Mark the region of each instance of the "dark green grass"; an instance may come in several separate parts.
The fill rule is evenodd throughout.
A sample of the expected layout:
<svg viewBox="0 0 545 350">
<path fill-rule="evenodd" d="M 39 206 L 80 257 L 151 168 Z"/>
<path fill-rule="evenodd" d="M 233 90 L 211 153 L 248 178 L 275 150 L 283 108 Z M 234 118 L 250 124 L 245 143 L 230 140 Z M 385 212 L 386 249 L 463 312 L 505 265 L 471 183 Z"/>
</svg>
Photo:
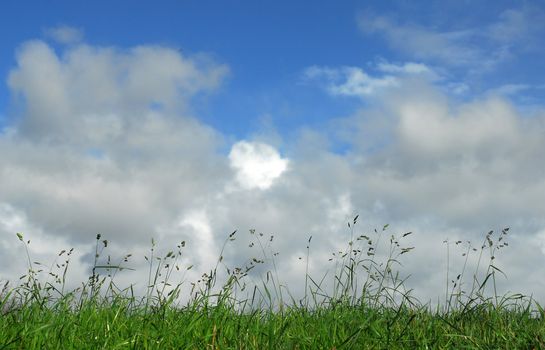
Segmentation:
<svg viewBox="0 0 545 350">
<path fill-rule="evenodd" d="M 251 230 L 253 244 L 261 249 L 260 258 L 251 258 L 241 267 L 230 268 L 224 265 L 223 253 L 228 243 L 235 240 L 235 231 L 228 237 L 215 268 L 194 283 L 170 285 L 176 274 L 192 267 L 179 268 L 185 242 L 178 244 L 178 250 L 156 257 L 154 241 L 149 256 L 145 257 L 149 264 L 147 294 L 138 298 L 131 287 L 121 290 L 115 285 L 115 274 L 128 267 L 130 255 L 123 257 L 119 263 L 100 263 L 100 257 L 108 243 L 97 236 L 95 261 L 90 279 L 74 290 L 65 292 L 65 278 L 72 251 L 61 252 L 62 263 L 55 263 L 56 269 L 43 270 L 43 265 L 32 262 L 28 249 L 29 242 L 18 235 L 27 250 L 29 270 L 15 289 L 5 285 L 0 296 L 0 349 L 541 349 L 545 348 L 545 313 L 541 306 L 530 298 L 517 294 L 499 297 L 496 292 L 496 274 L 502 273 L 494 264 L 497 252 L 504 247 L 508 229 L 504 229 L 495 239 L 492 232 L 487 234 L 479 250 L 468 245 L 464 254 L 466 262 L 457 276 L 450 281 L 447 272 L 447 291 L 442 306 L 423 305 L 406 290 L 398 272 L 393 271 L 401 256 L 409 252 L 413 247 L 403 247 L 401 241 L 411 233 L 390 237 L 389 248 L 381 262 L 376 256 L 386 227 L 371 236 L 352 237 L 345 251 L 333 253 L 330 263 L 336 265 L 328 289 L 325 276 L 318 281 L 307 273 L 304 281 L 305 295 L 297 301 L 281 283 L 276 270 L 276 253 L 267 252 L 266 239 Z M 466 290 L 463 281 L 466 274 L 467 256 L 477 252 L 479 264 L 487 260 L 480 278 L 479 265 L 471 278 L 470 289 Z M 271 266 L 257 283 L 248 283 L 258 265 Z M 185 286 L 189 296 L 187 302 L 179 302 Z M 357 216 L 349 225 L 352 235 Z M 307 263 L 310 255 L 310 237 L 306 258 Z M 493 291 L 490 297 L 486 293 L 488 288 Z"/>
</svg>

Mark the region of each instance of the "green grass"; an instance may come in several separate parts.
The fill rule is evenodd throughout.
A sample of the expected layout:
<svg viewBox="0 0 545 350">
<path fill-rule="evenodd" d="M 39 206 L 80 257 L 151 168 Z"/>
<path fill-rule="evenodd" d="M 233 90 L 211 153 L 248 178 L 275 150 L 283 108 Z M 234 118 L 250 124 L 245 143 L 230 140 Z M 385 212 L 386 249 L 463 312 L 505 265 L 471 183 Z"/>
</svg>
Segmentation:
<svg viewBox="0 0 545 350">
<path fill-rule="evenodd" d="M 404 247 L 402 241 L 412 233 L 389 236 L 389 248 L 379 254 L 388 224 L 371 235 L 353 236 L 357 217 L 349 223 L 351 238 L 344 251 L 332 253 L 329 263 L 333 265 L 334 274 L 317 279 L 309 275 L 310 239 L 301 263 L 306 264 L 303 298 L 296 300 L 282 284 L 277 270 L 278 254 L 271 251 L 269 243 L 273 240 L 251 230 L 251 244 L 260 250 L 260 257 L 249 258 L 241 267 L 228 267 L 224 262 L 223 254 L 236 238 L 236 231 L 227 237 L 216 266 L 196 282 L 170 284 L 176 277 L 192 267 L 180 267 L 185 241 L 177 245 L 177 249 L 158 257 L 153 239 L 150 254 L 144 257 L 149 264 L 147 289 L 144 296 L 137 297 L 132 286 L 121 290 L 115 283 L 116 274 L 129 266 L 130 255 L 121 258 L 118 263 L 112 263 L 110 257 L 101 262 L 109 242 L 97 235 L 94 264 L 90 278 L 74 290 L 66 291 L 66 276 L 73 250 L 59 252 L 62 263 L 55 262 L 50 269 L 32 260 L 28 250 L 29 241 L 17 233 L 27 252 L 28 268 L 19 285 L 13 288 L 6 284 L 0 293 L 0 349 L 541 349 L 545 348 L 545 313 L 542 307 L 530 298 L 519 294 L 499 296 L 496 291 L 496 277 L 504 273 L 494 265 L 497 253 L 506 246 L 507 228 L 498 235 L 488 232 L 480 248 L 473 248 L 468 241 L 463 253 L 465 262 L 456 278 L 450 278 L 447 271 L 445 301 L 439 306 L 422 305 L 404 286 L 405 279 L 395 270 L 401 256 L 409 253 L 414 247 Z M 477 269 L 468 277 L 468 259 L 471 254 L 478 254 Z M 256 283 L 256 270 L 265 271 Z M 181 302 L 182 294 L 186 292 L 186 302 Z M 450 254 L 450 242 L 447 246 L 447 259 Z M 463 242 L 452 243 L 461 247 Z"/>
</svg>

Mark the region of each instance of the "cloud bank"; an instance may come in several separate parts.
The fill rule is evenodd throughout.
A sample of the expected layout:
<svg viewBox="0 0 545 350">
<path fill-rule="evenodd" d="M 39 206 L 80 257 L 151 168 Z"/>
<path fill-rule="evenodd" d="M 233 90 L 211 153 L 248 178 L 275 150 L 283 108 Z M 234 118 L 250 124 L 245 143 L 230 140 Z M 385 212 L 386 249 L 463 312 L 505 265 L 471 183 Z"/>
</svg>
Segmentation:
<svg viewBox="0 0 545 350">
<path fill-rule="evenodd" d="M 58 53 L 42 40 L 23 43 L 17 54 L 17 63 L 7 79 L 20 113 L 0 135 L 0 264 L 14 267 L 1 272 L 3 278 L 16 279 L 25 262 L 15 232 L 22 231 L 33 240 L 31 247 L 37 261 L 72 245 L 78 253 L 72 273 L 77 283 L 87 276 L 94 252 L 93 239 L 98 232 L 111 242 L 111 255 L 134 254 L 130 266 L 142 271 L 120 275 L 121 280 L 145 284 L 145 262 L 142 258 L 150 248 L 150 238 L 154 236 L 164 250 L 184 240 L 190 249 L 181 261 L 187 266 L 196 265 L 186 276 L 192 280 L 215 264 L 227 235 L 238 228 L 238 242 L 230 245 L 224 253 L 226 263 L 241 264 L 253 254 L 251 228 L 263 233 L 272 251 L 281 253 L 276 257 L 279 276 L 295 295 L 300 294 L 305 271 L 305 246 L 312 235 L 310 272 L 321 277 L 331 265 L 327 262 L 332 252 L 344 249 L 351 235 L 345 224 L 359 213 L 357 234 L 370 232 L 388 222 L 392 233 L 415 232 L 406 240 L 416 248 L 402 260 L 404 271 L 412 276 L 408 283 L 423 301 L 443 295 L 446 269 L 444 239 L 473 241 L 478 247 L 485 232 L 511 226 L 510 247 L 497 262 L 511 279 L 500 282 L 502 290 L 522 291 L 545 299 L 543 256 L 545 221 L 542 215 L 545 210 L 544 113 L 531 116 L 522 115 L 503 97 L 492 96 L 463 103 L 455 102 L 432 82 L 431 68 L 419 63 L 382 64 L 383 78 L 372 78 L 360 69 L 313 67 L 305 72 L 311 78 L 340 79 L 329 93 L 365 96 L 374 102 L 348 117 L 332 120 L 327 130 L 300 129 L 298 140 L 283 140 L 291 147 L 282 152 L 260 139 L 239 140 L 229 145 L 225 136 L 192 116 L 193 97 L 214 92 L 229 71 L 228 66 L 161 46 L 143 46 L 126 49 L 97 47 L 84 44 L 71 46 Z M 322 140 L 341 139 L 351 146 L 345 154 L 333 153 Z M 462 261 L 461 255 L 450 259 L 453 265 Z"/>
</svg>

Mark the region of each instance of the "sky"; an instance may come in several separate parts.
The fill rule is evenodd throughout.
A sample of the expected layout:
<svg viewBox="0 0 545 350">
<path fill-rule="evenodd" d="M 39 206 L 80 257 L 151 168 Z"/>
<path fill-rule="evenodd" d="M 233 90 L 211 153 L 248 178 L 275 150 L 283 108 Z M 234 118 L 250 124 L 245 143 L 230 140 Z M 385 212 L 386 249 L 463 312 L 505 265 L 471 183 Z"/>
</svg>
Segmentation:
<svg viewBox="0 0 545 350">
<path fill-rule="evenodd" d="M 408 289 L 424 302 L 444 297 L 447 279 L 462 271 L 469 245 L 480 248 L 486 233 L 509 227 L 508 246 L 500 250 L 493 263 L 508 276 L 498 276 L 499 291 L 528 294 L 545 303 L 545 104 L 545 47 L 545 4 L 540 1 L 319 1 L 115 1 L 6 1 L 0 5 L 0 204 L 0 279 L 15 281 L 26 269 L 24 248 L 15 235 L 18 231 L 31 240 L 30 251 L 35 261 L 52 262 L 61 249 L 75 247 L 69 274 L 76 285 L 86 278 L 94 261 L 94 238 L 99 233 L 108 240 L 112 258 L 133 254 L 129 265 L 137 271 L 118 274 L 121 281 L 144 286 L 151 237 L 155 239 L 158 251 L 168 251 L 184 239 L 189 246 L 179 264 L 194 267 L 182 277 L 190 282 L 215 265 L 220 254 L 230 266 L 245 264 L 252 254 L 253 228 L 266 239 L 266 265 L 276 267 L 280 281 L 295 295 L 301 295 L 301 279 L 305 277 L 308 239 L 312 236 L 308 268 L 313 276 L 322 276 L 331 269 L 331 253 L 345 249 L 352 235 L 371 234 L 389 224 L 382 241 L 387 243 L 390 234 L 414 233 L 403 238 L 411 252 L 399 258 Z M 467 286 L 478 264 L 477 252 L 467 257 Z M 226 237 L 236 229 L 238 240 L 221 251 Z M 376 253 L 376 261 L 387 258 L 388 246 Z M 346 226 L 359 214 L 357 226 Z"/>
</svg>

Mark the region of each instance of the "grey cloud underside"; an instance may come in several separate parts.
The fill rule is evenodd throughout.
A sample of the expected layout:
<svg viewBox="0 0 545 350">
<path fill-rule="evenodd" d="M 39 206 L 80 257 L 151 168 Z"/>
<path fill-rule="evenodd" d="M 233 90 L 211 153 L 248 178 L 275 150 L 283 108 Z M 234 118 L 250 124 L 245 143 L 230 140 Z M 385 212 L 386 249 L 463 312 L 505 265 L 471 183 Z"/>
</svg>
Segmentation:
<svg viewBox="0 0 545 350">
<path fill-rule="evenodd" d="M 545 287 L 521 272 L 527 269 L 542 274 L 539 232 L 544 231 L 545 164 L 543 157 L 545 146 L 543 117 L 523 118 L 506 101 L 494 98 L 453 107 L 449 99 L 427 84 L 411 85 L 413 80 L 399 79 L 400 87 L 380 95 L 373 108 L 363 109 L 350 118 L 331 121 L 330 131 L 302 129 L 299 140 L 290 143 L 288 168 L 268 189 L 233 188 L 238 176 L 221 150 L 224 145 L 223 135 L 188 115 L 191 96 L 215 89 L 228 69 L 223 65 L 201 61 L 164 47 L 140 47 L 126 51 L 85 46 L 76 46 L 57 56 L 44 42 L 29 42 L 19 50 L 17 67 L 13 69 L 8 80 L 13 93 L 22 98 L 25 109 L 18 122 L 0 136 L 0 200 L 8 209 L 0 211 L 1 248 L 10 251 L 21 249 L 12 230 L 35 230 L 52 240 L 40 247 L 40 253 L 59 251 L 58 242 L 85 248 L 80 261 L 88 265 L 96 232 L 113 242 L 114 253 L 134 252 L 134 267 L 146 267 L 141 255 L 149 248 L 149 237 L 157 237 L 163 247 L 171 247 L 185 239 L 189 245 L 187 263 L 197 262 L 196 270 L 208 268 L 229 233 L 239 228 L 239 242 L 230 244 L 225 254 L 227 263 L 240 264 L 253 253 L 246 243 L 248 228 L 276 236 L 270 249 L 280 252 L 277 263 L 283 280 L 294 290 L 299 289 L 304 267 L 297 257 L 305 253 L 307 238 L 312 235 L 313 271 L 320 275 L 326 270 L 328 254 L 343 247 L 351 235 L 344 225 L 356 214 L 360 214 L 358 235 L 390 222 L 393 232 L 415 232 L 408 243 L 417 247 L 404 261 L 417 292 L 429 298 L 442 293 L 445 264 L 443 240 L 448 237 L 469 239 L 479 242 L 486 230 L 510 226 L 517 235 L 512 252 L 505 255 L 512 273 L 509 289 L 533 290 L 545 298 Z M 344 156 L 328 151 L 327 142 L 337 136 L 352 145 Z M 15 211 L 22 218 L 19 224 L 7 224 Z M 528 260 L 515 258 L 529 251 L 533 254 Z"/>
</svg>

